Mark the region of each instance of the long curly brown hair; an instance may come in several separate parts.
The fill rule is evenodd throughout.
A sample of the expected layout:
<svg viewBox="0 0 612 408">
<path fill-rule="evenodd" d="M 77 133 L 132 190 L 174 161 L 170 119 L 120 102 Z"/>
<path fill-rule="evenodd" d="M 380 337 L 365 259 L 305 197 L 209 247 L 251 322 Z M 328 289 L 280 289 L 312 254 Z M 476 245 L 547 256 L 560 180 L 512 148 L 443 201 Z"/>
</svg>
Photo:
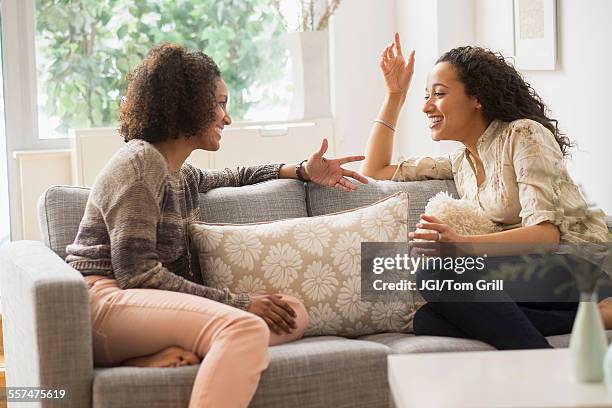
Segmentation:
<svg viewBox="0 0 612 408">
<path fill-rule="evenodd" d="M 153 143 L 171 138 L 190 137 L 199 134 L 214 122 L 215 93 L 216 81 L 220 76 L 219 68 L 211 58 L 201 51 L 189 51 L 184 47 L 174 44 L 162 44 L 151 49 L 144 59 L 127 77 L 128 81 L 127 91 L 119 110 L 119 132 L 126 142 L 133 139 L 140 139 Z"/>
<path fill-rule="evenodd" d="M 462 46 L 451 50 L 442 55 L 436 63 L 447 62 L 453 66 L 465 88 L 466 93 L 477 98 L 483 109 L 486 120 L 498 120 L 509 122 L 520 119 L 530 119 L 538 122 L 552 132 L 564 156 L 568 155 L 568 149 L 572 144 L 569 139 L 558 129 L 558 121 L 548 116 L 549 111 L 539 95 L 522 77 L 515 68 L 507 63 L 502 55 L 480 47 Z"/>
</svg>

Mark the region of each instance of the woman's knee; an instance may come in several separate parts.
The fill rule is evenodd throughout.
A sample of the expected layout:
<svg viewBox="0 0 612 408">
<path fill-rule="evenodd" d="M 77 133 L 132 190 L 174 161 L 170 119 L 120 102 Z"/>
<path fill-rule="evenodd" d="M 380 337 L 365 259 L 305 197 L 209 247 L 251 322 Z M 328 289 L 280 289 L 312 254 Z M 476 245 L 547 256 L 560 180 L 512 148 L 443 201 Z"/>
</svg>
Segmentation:
<svg viewBox="0 0 612 408">
<path fill-rule="evenodd" d="M 301 337 L 307 328 L 309 323 L 309 318 L 308 313 L 302 301 L 292 296 L 283 294 L 282 299 L 286 301 L 296 314 L 295 321 L 297 326 L 294 333 L 299 334 L 298 338 Z"/>
<path fill-rule="evenodd" d="M 267 348 L 270 334 L 269 329 L 265 321 L 258 316 L 247 312 L 233 320 L 228 327 L 231 327 L 232 331 L 237 333 L 240 336 L 249 337 L 251 343 L 261 346 L 263 348 Z"/>
<path fill-rule="evenodd" d="M 196 352 L 200 357 L 204 357 L 215 343 L 226 345 L 228 350 L 244 350 L 249 353 L 265 353 L 267 350 L 270 334 L 266 323 L 259 317 L 254 314 L 239 310 L 234 312 L 230 317 L 224 317 L 225 321 L 219 323 L 212 331 L 208 325 L 204 324 L 196 340 Z"/>
</svg>

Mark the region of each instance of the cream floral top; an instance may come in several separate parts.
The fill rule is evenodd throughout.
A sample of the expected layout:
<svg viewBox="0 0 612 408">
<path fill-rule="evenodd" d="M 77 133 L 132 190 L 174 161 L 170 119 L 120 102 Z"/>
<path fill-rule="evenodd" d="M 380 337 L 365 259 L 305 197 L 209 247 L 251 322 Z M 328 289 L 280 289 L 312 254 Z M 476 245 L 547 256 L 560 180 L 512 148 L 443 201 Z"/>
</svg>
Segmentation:
<svg viewBox="0 0 612 408">
<path fill-rule="evenodd" d="M 568 174 L 561 151 L 552 133 L 538 122 L 526 119 L 509 122 L 493 121 L 477 141 L 477 149 L 485 170 L 485 179 L 480 186 L 477 185 L 475 168 L 470 159 L 468 150 L 463 148 L 451 154 L 441 156 L 413 158 L 402 161 L 392 179 L 396 181 L 410 181 L 430 179 L 454 179 L 460 197 L 478 202 L 490 219 L 506 229 L 534 225 L 547 221 L 559 226 L 562 242 L 577 243 L 607 243 L 609 238 L 603 210 L 589 208 L 576 185 Z"/>
</svg>

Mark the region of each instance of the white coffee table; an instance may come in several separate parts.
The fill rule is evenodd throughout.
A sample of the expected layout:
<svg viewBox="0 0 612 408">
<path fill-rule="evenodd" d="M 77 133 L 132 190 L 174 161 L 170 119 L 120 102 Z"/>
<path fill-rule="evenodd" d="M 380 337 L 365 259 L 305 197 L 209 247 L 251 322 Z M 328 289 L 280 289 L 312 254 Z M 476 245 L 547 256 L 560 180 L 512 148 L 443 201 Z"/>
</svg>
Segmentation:
<svg viewBox="0 0 612 408">
<path fill-rule="evenodd" d="M 394 355 L 388 356 L 388 376 L 391 389 L 397 408 L 428 407 L 484 407 L 488 408 L 505 407 L 555 408 L 560 407 L 612 407 L 612 395 L 603 383 L 587 384 L 576 383 L 572 376 L 570 355 L 567 349 L 550 350 L 491 351 L 477 352 L 414 354 Z"/>
</svg>

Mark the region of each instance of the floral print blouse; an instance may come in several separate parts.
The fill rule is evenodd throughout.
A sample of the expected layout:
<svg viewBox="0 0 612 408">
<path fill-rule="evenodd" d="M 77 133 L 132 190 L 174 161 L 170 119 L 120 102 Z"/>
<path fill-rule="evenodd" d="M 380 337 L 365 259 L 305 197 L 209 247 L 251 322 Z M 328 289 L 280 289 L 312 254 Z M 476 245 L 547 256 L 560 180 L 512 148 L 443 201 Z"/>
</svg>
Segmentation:
<svg viewBox="0 0 612 408">
<path fill-rule="evenodd" d="M 509 122 L 493 121 L 479 138 L 476 147 L 485 169 L 485 180 L 477 186 L 475 167 L 469 157 L 469 152 L 465 147 L 453 153 L 441 156 L 413 158 L 401 161 L 392 179 L 398 181 L 410 181 L 432 179 L 454 179 L 460 198 L 476 201 L 491 219 L 505 229 L 534 225 L 547 221 L 557 225 L 561 233 L 561 241 L 578 244 L 585 243 L 607 243 L 609 238 L 604 211 L 588 207 L 578 188 L 568 174 L 561 151 L 552 133 L 538 122 L 526 119 Z"/>
</svg>

